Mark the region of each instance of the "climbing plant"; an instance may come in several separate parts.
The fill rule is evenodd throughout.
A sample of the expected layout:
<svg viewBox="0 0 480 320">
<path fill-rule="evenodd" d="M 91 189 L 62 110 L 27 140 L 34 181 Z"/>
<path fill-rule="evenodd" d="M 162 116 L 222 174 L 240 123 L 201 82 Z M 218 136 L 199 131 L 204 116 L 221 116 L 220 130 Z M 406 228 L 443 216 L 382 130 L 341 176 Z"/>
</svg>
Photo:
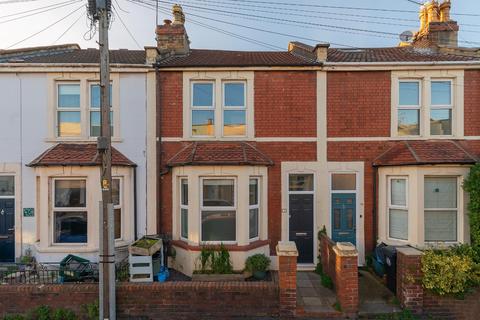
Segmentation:
<svg viewBox="0 0 480 320">
<path fill-rule="evenodd" d="M 472 167 L 468 176 L 464 182 L 463 186 L 464 190 L 469 193 L 470 199 L 468 207 L 469 211 L 469 219 L 470 227 L 471 243 L 473 248 L 476 252 L 476 261 L 480 263 L 480 163 L 478 163 Z"/>
</svg>

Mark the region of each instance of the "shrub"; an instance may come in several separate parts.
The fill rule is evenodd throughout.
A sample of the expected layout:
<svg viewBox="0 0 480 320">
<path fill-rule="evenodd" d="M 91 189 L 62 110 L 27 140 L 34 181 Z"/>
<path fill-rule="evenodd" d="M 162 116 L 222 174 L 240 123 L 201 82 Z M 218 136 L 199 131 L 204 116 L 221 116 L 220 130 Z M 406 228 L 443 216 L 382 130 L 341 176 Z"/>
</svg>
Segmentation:
<svg viewBox="0 0 480 320">
<path fill-rule="evenodd" d="M 468 249 L 463 246 L 442 251 L 438 250 L 427 250 L 422 257 L 422 267 L 423 277 L 422 282 L 424 287 L 440 295 L 452 294 L 455 295 L 463 295 L 469 288 L 478 284 L 479 276 L 479 272 L 478 265 L 474 262 L 472 258 L 468 253 Z"/>
<path fill-rule="evenodd" d="M 228 251 L 222 243 L 217 251 L 214 247 L 203 247 L 198 258 L 200 262 L 200 270 L 197 270 L 197 272 L 203 273 L 226 274 L 233 273 L 233 267 L 230 259 L 230 255 Z"/>
<path fill-rule="evenodd" d="M 471 168 L 468 176 L 465 180 L 463 186 L 464 190 L 468 192 L 470 198 L 468 206 L 469 212 L 470 236 L 473 249 L 476 251 L 476 257 L 475 261 L 480 264 L 480 164 L 477 164 Z"/>
<path fill-rule="evenodd" d="M 258 271 L 262 272 L 267 271 L 269 267 L 271 262 L 269 258 L 266 255 L 262 254 L 256 254 L 247 258 L 245 265 L 245 270 L 252 272 Z"/>
</svg>

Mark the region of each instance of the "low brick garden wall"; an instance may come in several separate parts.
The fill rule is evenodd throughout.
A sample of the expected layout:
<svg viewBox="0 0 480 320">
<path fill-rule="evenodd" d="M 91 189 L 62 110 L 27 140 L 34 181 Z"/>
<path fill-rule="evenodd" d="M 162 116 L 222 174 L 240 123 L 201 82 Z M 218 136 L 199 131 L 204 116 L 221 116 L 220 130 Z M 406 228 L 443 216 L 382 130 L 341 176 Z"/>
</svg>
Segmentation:
<svg viewBox="0 0 480 320">
<path fill-rule="evenodd" d="M 452 297 L 440 296 L 432 293 L 424 289 L 422 285 L 421 256 L 421 251 L 411 248 L 399 248 L 397 251 L 397 295 L 402 307 L 408 309 L 417 314 L 421 314 L 432 319 L 450 319 L 461 320 L 480 319 L 480 290 L 467 294 L 464 299 L 459 299 Z"/>
<path fill-rule="evenodd" d="M 273 274 L 274 281 L 264 282 L 176 282 L 136 284 L 130 283 L 122 283 L 117 285 L 117 319 L 203 319 L 235 317 L 266 317 L 279 315 L 279 289 L 277 275 Z M 69 308 L 78 315 L 85 315 L 84 305 L 92 303 L 98 300 L 98 284 L 64 284 L 62 285 L 8 285 L 0 286 L 0 318 L 7 314 L 22 314 L 41 305 L 47 305 L 53 308 Z"/>
<path fill-rule="evenodd" d="M 353 245 L 344 243 L 339 243 L 335 244 L 332 240 L 323 234 L 320 239 L 320 255 L 323 271 L 332 278 L 337 298 L 344 314 L 349 315 L 354 315 L 358 312 L 359 298 L 358 271 L 358 253 Z"/>
</svg>

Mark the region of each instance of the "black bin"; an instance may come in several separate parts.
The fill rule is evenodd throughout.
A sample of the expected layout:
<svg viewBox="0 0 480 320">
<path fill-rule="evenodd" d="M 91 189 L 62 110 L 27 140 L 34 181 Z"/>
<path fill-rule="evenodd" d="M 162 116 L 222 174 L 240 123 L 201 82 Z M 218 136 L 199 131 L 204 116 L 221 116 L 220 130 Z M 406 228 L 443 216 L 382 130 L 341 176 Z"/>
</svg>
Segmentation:
<svg viewBox="0 0 480 320">
<path fill-rule="evenodd" d="M 392 292 L 396 294 L 396 272 L 397 266 L 396 268 L 397 252 L 396 247 L 392 246 L 384 246 L 383 251 L 385 259 L 385 269 L 387 284 L 388 289 L 392 291 Z"/>
</svg>

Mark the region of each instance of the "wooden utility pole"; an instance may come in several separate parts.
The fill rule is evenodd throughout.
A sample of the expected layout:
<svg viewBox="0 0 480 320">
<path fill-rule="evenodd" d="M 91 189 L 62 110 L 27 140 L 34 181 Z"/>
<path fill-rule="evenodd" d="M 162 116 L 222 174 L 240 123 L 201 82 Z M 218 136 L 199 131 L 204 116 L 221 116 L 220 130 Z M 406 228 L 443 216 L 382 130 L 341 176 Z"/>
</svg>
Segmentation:
<svg viewBox="0 0 480 320">
<path fill-rule="evenodd" d="M 108 33 L 110 16 L 111 2 L 107 0 L 96 0 L 99 25 L 100 72 L 101 119 L 101 136 L 98 138 L 97 147 L 102 159 L 101 170 L 101 179 L 102 201 L 99 206 L 100 210 L 100 254 L 99 258 L 100 266 L 100 287 L 99 292 L 100 308 L 99 319 L 116 319 L 115 277 L 114 228 L 112 193 L 111 187 L 112 181 L 111 167 L 112 163 L 111 140 L 110 111 L 110 77 Z"/>
</svg>

